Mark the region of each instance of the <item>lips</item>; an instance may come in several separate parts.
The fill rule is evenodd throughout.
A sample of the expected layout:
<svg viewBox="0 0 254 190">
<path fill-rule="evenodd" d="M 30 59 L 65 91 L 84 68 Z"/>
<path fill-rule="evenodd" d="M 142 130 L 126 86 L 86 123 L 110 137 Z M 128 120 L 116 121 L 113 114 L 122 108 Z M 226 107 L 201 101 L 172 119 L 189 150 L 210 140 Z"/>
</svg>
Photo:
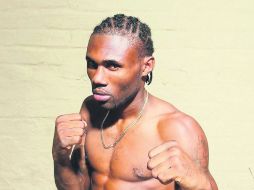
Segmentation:
<svg viewBox="0 0 254 190">
<path fill-rule="evenodd" d="M 101 89 L 94 89 L 93 92 L 93 98 L 97 101 L 104 102 L 109 100 L 111 96 L 105 91 Z"/>
<path fill-rule="evenodd" d="M 110 99 L 110 96 L 109 95 L 99 94 L 93 94 L 94 99 L 97 101 L 103 101 L 104 102 Z"/>
</svg>

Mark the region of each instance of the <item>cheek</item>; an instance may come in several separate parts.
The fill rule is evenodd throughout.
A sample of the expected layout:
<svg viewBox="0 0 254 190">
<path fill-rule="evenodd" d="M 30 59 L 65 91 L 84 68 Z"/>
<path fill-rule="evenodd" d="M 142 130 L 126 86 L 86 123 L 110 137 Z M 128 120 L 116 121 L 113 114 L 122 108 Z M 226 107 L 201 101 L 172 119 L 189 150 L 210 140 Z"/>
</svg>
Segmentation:
<svg viewBox="0 0 254 190">
<path fill-rule="evenodd" d="M 86 72 L 87 74 L 87 75 L 90 80 L 91 81 L 93 74 L 94 73 L 90 70 L 88 68 Z"/>
<path fill-rule="evenodd" d="M 118 73 L 115 73 L 109 77 L 108 76 L 109 86 L 111 86 L 112 91 L 116 96 L 129 95 L 135 91 L 140 87 L 140 82 L 142 82 L 142 78 L 141 74 L 140 69 L 135 66 L 131 68 L 127 68 L 122 71 Z"/>
<path fill-rule="evenodd" d="M 123 97 L 127 97 L 134 93 L 136 93 L 136 92 L 139 87 L 139 81 L 140 79 L 136 76 L 132 76 L 132 77 L 127 79 L 127 78 L 124 79 L 122 78 L 117 81 L 118 85 L 117 84 L 118 88 L 114 90 L 118 91 L 116 93 L 117 98 L 118 97 L 120 96 Z"/>
</svg>

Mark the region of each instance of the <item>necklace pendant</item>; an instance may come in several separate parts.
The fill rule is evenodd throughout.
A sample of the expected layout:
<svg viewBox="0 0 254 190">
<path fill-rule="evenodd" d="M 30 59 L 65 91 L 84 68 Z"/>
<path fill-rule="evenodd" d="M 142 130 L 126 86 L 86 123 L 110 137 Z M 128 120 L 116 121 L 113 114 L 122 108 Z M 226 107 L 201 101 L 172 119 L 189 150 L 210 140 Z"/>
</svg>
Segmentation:
<svg viewBox="0 0 254 190">
<path fill-rule="evenodd" d="M 103 144 L 103 146 L 105 149 L 109 149 L 114 148 L 115 145 L 114 144 L 108 145 Z"/>
</svg>

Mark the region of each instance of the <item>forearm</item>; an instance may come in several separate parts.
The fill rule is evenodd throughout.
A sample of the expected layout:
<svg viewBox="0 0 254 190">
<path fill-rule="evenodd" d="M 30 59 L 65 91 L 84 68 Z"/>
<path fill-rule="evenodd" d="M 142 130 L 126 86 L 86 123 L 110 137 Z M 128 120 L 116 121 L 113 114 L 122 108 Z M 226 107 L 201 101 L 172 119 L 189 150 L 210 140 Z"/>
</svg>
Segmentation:
<svg viewBox="0 0 254 190">
<path fill-rule="evenodd" d="M 54 162 L 54 171 L 55 183 L 57 187 L 58 190 L 88 190 L 90 185 L 90 180 L 86 171 L 82 172 L 76 172 L 70 167 L 61 166 L 61 165 L 56 162 Z"/>
<path fill-rule="evenodd" d="M 54 173 L 55 181 L 56 185 L 59 190 L 89 190 L 90 181 L 90 177 L 89 177 L 85 161 L 85 140 L 86 122 L 83 121 L 81 116 L 78 112 L 77 114 L 67 114 L 58 116 L 55 122 L 55 132 L 53 142 L 52 150 L 52 154 L 54 162 Z"/>
<path fill-rule="evenodd" d="M 217 185 L 215 181 L 209 172 L 205 172 L 205 175 L 204 173 L 197 178 L 193 178 L 192 180 L 193 184 L 188 187 L 184 187 L 184 186 L 179 184 L 178 188 L 175 189 L 178 190 L 218 190 L 218 189 Z"/>
<path fill-rule="evenodd" d="M 199 189 L 197 190 L 218 190 L 218 189 L 217 185 L 215 181 L 211 175 L 209 171 L 205 176 L 205 180 L 206 179 L 204 183 L 202 184 L 201 185 Z"/>
<path fill-rule="evenodd" d="M 53 150 L 54 166 L 54 171 L 55 183 L 58 189 L 61 190 L 88 190 L 90 185 L 90 179 L 86 165 L 84 161 L 85 160 L 84 149 L 83 147 L 76 146 L 76 148 L 73 152 L 71 161 L 70 159 L 69 161 L 69 154 L 66 149 L 61 149 L 57 151 Z M 55 153 L 57 152 L 58 154 Z"/>
</svg>

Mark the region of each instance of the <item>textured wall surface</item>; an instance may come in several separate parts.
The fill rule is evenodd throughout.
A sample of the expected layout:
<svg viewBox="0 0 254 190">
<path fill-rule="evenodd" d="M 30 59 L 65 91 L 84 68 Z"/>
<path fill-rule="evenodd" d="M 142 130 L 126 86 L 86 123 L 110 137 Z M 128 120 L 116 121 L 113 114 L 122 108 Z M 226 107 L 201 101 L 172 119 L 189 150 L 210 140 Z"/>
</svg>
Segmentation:
<svg viewBox="0 0 254 190">
<path fill-rule="evenodd" d="M 174 104 L 179 108 L 193 116 L 199 121 L 207 135 L 210 147 L 210 169 L 216 180 L 221 190 L 254 189 L 254 142 L 253 138 L 254 108 L 254 21 L 254 0 L 215 0 L 211 1 L 191 0 L 162 0 L 158 1 L 111 0 L 107 1 L 79 0 L 52 0 L 48 1 L 38 0 L 0 0 L 0 147 L 0 190 L 16 190 L 20 189 L 33 190 L 56 189 L 54 184 L 51 151 L 55 117 L 60 114 L 78 112 L 82 101 L 90 92 L 90 85 L 85 74 L 84 55 L 89 35 L 93 27 L 105 17 L 120 12 L 137 16 L 150 25 L 152 29 L 157 61 L 152 85 L 148 88 L 150 92 Z"/>
</svg>

